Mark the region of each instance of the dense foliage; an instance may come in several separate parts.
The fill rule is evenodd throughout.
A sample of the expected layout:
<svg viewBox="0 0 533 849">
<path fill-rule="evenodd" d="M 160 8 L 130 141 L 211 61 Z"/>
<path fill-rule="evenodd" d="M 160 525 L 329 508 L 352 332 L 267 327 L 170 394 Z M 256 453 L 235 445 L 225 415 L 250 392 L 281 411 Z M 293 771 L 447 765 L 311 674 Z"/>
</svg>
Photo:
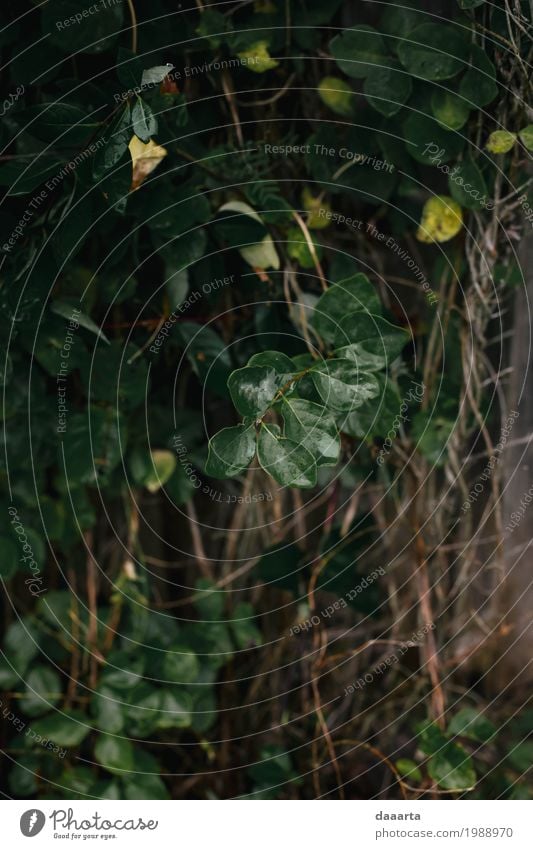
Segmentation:
<svg viewBox="0 0 533 849">
<path fill-rule="evenodd" d="M 514 195 L 506 227 L 515 227 L 517 188 L 524 184 L 533 134 L 523 103 L 528 32 L 511 22 L 505 5 L 463 0 L 444 18 L 416 7 L 333 0 L 261 0 L 220 4 L 57 0 L 38 5 L 4 0 L 3 89 L 0 319 L 4 391 L 0 569 L 5 595 L 1 667 L 5 793 L 17 797 L 185 798 L 409 795 L 442 792 L 528 796 L 521 774 L 530 761 L 533 714 L 524 709 L 510 728 L 487 683 L 451 673 L 458 650 L 448 602 L 455 603 L 461 563 L 442 571 L 436 543 L 454 541 L 437 519 L 434 487 L 441 488 L 450 527 L 465 495 L 456 483 L 458 446 L 467 446 L 489 406 L 478 380 L 465 401 L 465 359 L 491 320 L 478 296 L 488 286 L 508 293 L 520 277 L 510 242 L 478 241 L 508 195 Z"/>
</svg>

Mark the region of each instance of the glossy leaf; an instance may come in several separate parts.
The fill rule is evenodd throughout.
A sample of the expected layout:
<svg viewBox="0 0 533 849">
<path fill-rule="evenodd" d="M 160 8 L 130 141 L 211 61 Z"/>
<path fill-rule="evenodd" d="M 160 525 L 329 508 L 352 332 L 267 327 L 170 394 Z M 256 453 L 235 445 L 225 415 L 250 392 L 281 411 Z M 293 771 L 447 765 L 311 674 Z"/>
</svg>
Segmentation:
<svg viewBox="0 0 533 849">
<path fill-rule="evenodd" d="M 158 126 L 157 121 L 147 103 L 137 96 L 131 112 L 132 128 L 135 135 L 144 143 L 150 142 L 152 136 L 156 134 Z"/>
<path fill-rule="evenodd" d="M 334 341 L 340 323 L 347 314 L 364 310 L 378 314 L 382 311 L 379 297 L 374 287 L 363 273 L 357 273 L 351 277 L 333 285 L 319 298 L 312 316 L 311 323 L 319 335 L 324 339 L 330 342 Z"/>
<path fill-rule="evenodd" d="M 131 135 L 131 118 L 129 104 L 120 109 L 112 123 L 104 132 L 102 137 L 103 143 L 96 152 L 93 159 L 93 176 L 96 181 L 101 180 L 107 172 L 114 168 L 119 162 L 127 150 Z"/>
<path fill-rule="evenodd" d="M 255 453 L 255 429 L 251 426 L 240 426 L 226 428 L 217 433 L 209 442 L 209 452 L 205 470 L 208 475 L 215 478 L 227 478 L 240 474 L 248 467 Z"/>
<path fill-rule="evenodd" d="M 228 386 L 233 403 L 240 414 L 247 417 L 257 418 L 264 414 L 271 404 L 279 388 L 279 377 L 274 369 L 261 366 L 247 366 L 233 372 L 228 381 Z"/>
<path fill-rule="evenodd" d="M 258 457 L 261 467 L 282 486 L 291 486 L 299 488 L 310 488 L 316 485 L 317 479 L 317 466 L 312 454 L 305 447 L 290 439 L 283 438 L 277 425 L 262 425 L 258 440 Z"/>
<path fill-rule="evenodd" d="M 285 425 L 285 436 L 294 442 L 304 446 L 315 458 L 318 466 L 325 465 L 335 465 L 339 458 L 341 444 L 336 424 L 332 415 L 322 407 L 306 400 L 295 398 L 284 399 L 281 409 Z"/>
<path fill-rule="evenodd" d="M 344 358 L 324 361 L 312 369 L 311 376 L 317 390 L 325 405 L 333 410 L 348 411 L 355 409 L 366 401 L 379 395 L 379 384 L 373 375 L 362 373 L 353 360 Z"/>
<path fill-rule="evenodd" d="M 390 364 L 401 352 L 409 340 L 409 336 L 406 331 L 393 325 L 380 316 L 375 316 L 365 312 L 360 312 L 346 316 L 340 323 L 335 339 L 335 343 L 337 347 L 336 356 L 353 360 L 361 370 L 378 370 Z"/>
</svg>

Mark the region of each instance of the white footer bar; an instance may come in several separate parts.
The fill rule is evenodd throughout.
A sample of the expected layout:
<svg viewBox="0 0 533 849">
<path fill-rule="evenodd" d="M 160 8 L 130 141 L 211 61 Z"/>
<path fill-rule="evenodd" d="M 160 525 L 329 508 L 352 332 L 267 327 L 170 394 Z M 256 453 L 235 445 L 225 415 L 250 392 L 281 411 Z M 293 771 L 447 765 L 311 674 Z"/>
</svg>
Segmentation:
<svg viewBox="0 0 533 849">
<path fill-rule="evenodd" d="M 159 849 L 170 847 L 209 849 L 288 849 L 335 846 L 357 849 L 400 847 L 415 849 L 503 847 L 510 849 L 533 849 L 533 801 L 432 801 L 410 802 L 341 801 L 47 801 L 4 801 L 0 810 L 2 825 L 2 844 L 6 849 L 19 846 L 41 848 L 68 844 L 126 847 L 150 846 Z"/>
</svg>

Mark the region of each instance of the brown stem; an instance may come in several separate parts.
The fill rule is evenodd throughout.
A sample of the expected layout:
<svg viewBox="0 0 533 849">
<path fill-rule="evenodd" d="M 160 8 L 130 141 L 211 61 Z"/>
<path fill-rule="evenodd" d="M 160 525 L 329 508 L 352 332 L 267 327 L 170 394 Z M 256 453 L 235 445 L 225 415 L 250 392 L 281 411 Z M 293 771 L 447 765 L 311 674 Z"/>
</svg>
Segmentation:
<svg viewBox="0 0 533 849">
<path fill-rule="evenodd" d="M 100 654 L 98 648 L 98 614 L 97 607 L 98 577 L 96 563 L 94 559 L 92 550 L 94 541 L 92 531 L 87 531 L 84 535 L 87 552 L 87 558 L 86 562 L 87 574 L 86 581 L 89 615 L 87 631 L 87 644 L 89 652 L 89 683 L 91 688 L 95 689 L 97 684 L 98 670 L 98 658 Z"/>
</svg>

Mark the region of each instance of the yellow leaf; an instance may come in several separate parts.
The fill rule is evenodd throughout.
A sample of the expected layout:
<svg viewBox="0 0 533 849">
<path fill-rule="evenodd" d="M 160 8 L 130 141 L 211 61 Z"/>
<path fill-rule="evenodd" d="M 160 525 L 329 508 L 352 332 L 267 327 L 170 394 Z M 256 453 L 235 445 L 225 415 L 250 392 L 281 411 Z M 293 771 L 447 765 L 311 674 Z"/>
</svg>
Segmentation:
<svg viewBox="0 0 533 849">
<path fill-rule="evenodd" d="M 329 76 L 322 79 L 318 87 L 318 92 L 321 99 L 330 109 L 336 113 L 345 116 L 352 115 L 353 91 L 351 88 L 343 79 Z"/>
<path fill-rule="evenodd" d="M 268 41 L 259 41 L 247 49 L 236 54 L 250 70 L 256 73 L 262 73 L 278 66 L 278 61 L 272 58 L 268 52 Z"/>
<path fill-rule="evenodd" d="M 520 131 L 519 134 L 520 139 L 524 145 L 529 151 L 533 150 L 533 124 L 530 124 Z"/>
<path fill-rule="evenodd" d="M 435 196 L 426 202 L 423 209 L 421 222 L 416 235 L 418 241 L 426 243 L 450 241 L 460 230 L 463 222 L 462 209 L 450 196 Z"/>
<path fill-rule="evenodd" d="M 167 154 L 167 150 L 163 147 L 158 145 L 151 139 L 148 143 L 144 143 L 134 135 L 131 139 L 129 145 L 129 150 L 132 158 L 133 168 L 133 174 L 131 191 L 135 190 L 143 183 L 146 178 L 159 164 Z"/>
<path fill-rule="evenodd" d="M 491 133 L 485 145 L 487 150 L 492 153 L 499 154 L 506 153 L 512 149 L 516 141 L 516 135 L 506 130 L 498 130 Z"/>
<path fill-rule="evenodd" d="M 331 220 L 326 217 L 328 212 L 331 212 L 331 205 L 322 201 L 320 196 L 314 197 L 308 187 L 305 187 L 302 193 L 302 203 L 304 208 L 307 212 L 307 218 L 306 222 L 309 229 L 323 229 L 329 226 Z"/>
</svg>

